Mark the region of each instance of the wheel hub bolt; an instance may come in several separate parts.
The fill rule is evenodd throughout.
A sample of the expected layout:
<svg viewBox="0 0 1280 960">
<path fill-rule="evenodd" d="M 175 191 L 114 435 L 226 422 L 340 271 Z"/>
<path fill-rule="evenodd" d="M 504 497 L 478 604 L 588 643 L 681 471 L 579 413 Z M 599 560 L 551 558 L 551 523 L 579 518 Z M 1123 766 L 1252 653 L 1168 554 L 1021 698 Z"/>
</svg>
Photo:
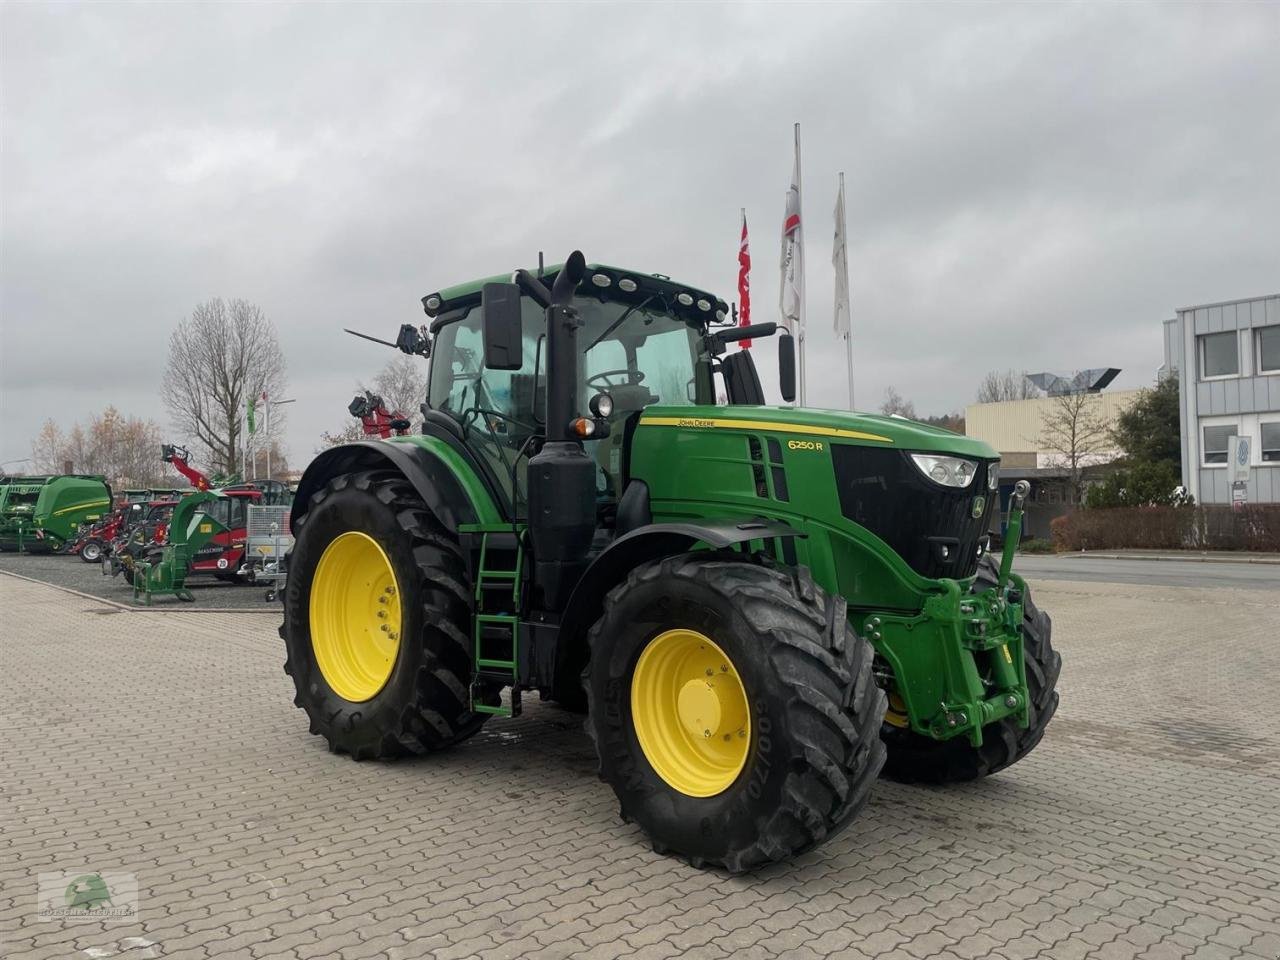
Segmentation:
<svg viewBox="0 0 1280 960">
<path fill-rule="evenodd" d="M 1005 702 L 1006 707 L 1013 708 L 1018 705 L 1018 698 L 1014 695 L 1011 694 L 1006 697 Z"/>
<path fill-rule="evenodd" d="M 704 729 L 704 738 L 710 738 L 711 736 L 711 731 L 708 729 Z"/>
<path fill-rule="evenodd" d="M 384 632 L 389 632 L 389 625 L 386 624 L 382 624 L 380 629 Z"/>
</svg>

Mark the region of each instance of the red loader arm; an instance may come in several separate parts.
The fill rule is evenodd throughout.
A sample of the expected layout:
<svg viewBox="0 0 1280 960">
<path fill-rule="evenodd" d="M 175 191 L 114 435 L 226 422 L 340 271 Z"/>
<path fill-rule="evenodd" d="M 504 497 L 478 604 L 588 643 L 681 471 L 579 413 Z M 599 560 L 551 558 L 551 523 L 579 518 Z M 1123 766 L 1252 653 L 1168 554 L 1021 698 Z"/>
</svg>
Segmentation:
<svg viewBox="0 0 1280 960">
<path fill-rule="evenodd" d="M 181 474 L 188 479 L 197 490 L 202 492 L 210 489 L 212 485 L 211 481 L 205 474 L 189 465 L 189 451 L 185 448 L 168 444 L 162 444 L 162 460 L 171 464 Z"/>
</svg>

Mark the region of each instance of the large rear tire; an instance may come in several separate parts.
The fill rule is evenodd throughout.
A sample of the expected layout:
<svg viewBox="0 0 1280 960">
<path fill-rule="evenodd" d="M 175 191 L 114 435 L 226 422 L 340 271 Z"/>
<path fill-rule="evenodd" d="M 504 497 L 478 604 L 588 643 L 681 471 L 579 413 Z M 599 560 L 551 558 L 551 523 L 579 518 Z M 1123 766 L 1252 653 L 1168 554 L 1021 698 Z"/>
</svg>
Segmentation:
<svg viewBox="0 0 1280 960">
<path fill-rule="evenodd" d="M 886 722 L 882 734 L 888 753 L 884 776 L 899 781 L 937 784 L 973 780 L 999 772 L 1027 756 L 1040 742 L 1058 706 L 1059 698 L 1056 688 L 1062 660 L 1051 644 L 1052 623 L 1049 615 L 1035 606 L 1028 590 L 1024 597 L 1024 656 L 1030 703 L 1030 724 L 1023 730 L 1014 720 L 1004 720 L 983 729 L 983 746 L 973 747 L 965 737 L 938 741 Z M 978 592 L 994 586 L 998 578 L 998 565 L 993 556 L 985 556 L 980 563 L 973 591 Z"/>
<path fill-rule="evenodd" d="M 297 520 L 280 633 L 288 650 L 284 670 L 294 679 L 296 704 L 308 714 L 311 733 L 324 737 L 332 750 L 363 760 L 424 753 L 449 747 L 477 733 L 488 715 L 471 712 L 468 690 L 472 664 L 470 634 L 472 602 L 467 569 L 459 544 L 401 475 L 384 471 L 340 475 L 311 497 L 306 514 Z M 498 702 L 492 693 L 485 702 Z"/>
<path fill-rule="evenodd" d="M 588 728 L 596 745 L 600 775 L 620 798 L 622 818 L 636 821 L 648 834 L 656 851 L 677 854 L 695 866 L 715 865 L 736 873 L 807 851 L 847 827 L 862 807 L 885 759 L 879 733 L 886 700 L 871 678 L 872 650 L 847 621 L 844 599 L 828 597 L 803 570 L 787 572 L 707 553 L 692 553 L 639 566 L 605 599 L 603 615 L 590 632 L 591 658 L 583 677 L 590 705 Z"/>
</svg>

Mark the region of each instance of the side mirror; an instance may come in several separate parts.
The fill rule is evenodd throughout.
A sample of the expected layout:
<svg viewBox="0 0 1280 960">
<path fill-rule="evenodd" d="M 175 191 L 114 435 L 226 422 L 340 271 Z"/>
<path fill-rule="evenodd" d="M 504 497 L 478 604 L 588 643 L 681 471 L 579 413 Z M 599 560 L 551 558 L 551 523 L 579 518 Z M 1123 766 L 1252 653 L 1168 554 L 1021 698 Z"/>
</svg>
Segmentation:
<svg viewBox="0 0 1280 960">
<path fill-rule="evenodd" d="M 795 344 L 794 339 L 789 333 L 783 332 L 778 340 L 779 380 L 781 396 L 785 402 L 794 402 L 796 398 L 796 367 Z"/>
<path fill-rule="evenodd" d="M 484 357 L 484 365 L 486 369 L 517 370 L 523 367 L 522 315 L 519 286 L 509 283 L 486 283 L 482 289 L 482 302 Z"/>
</svg>

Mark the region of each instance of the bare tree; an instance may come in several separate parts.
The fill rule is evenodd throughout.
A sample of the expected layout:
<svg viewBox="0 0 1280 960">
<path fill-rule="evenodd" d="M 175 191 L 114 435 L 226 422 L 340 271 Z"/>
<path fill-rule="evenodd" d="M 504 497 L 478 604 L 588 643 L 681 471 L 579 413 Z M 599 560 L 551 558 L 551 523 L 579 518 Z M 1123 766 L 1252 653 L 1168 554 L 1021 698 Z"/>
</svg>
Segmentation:
<svg viewBox="0 0 1280 960">
<path fill-rule="evenodd" d="M 217 298 L 196 306 L 190 317 L 180 322 L 170 338 L 168 364 L 162 384 L 162 396 L 176 426 L 184 435 L 179 442 L 196 443 L 205 450 L 212 469 L 229 474 L 237 471 L 242 443 L 247 400 L 265 393 L 280 397 L 285 383 L 285 365 L 274 325 L 255 304 L 237 299 L 227 302 Z M 278 435 L 284 411 L 272 408 L 271 434 Z M 258 443 L 265 444 L 270 437 L 254 437 Z"/>
<path fill-rule="evenodd" d="M 1025 372 L 1009 369 L 1004 371 L 989 371 L 984 377 L 979 386 L 976 399 L 977 403 L 985 403 L 1036 398 L 1039 394 L 1037 388 L 1026 378 Z"/>
<path fill-rule="evenodd" d="M 35 472 L 55 474 L 62 471 L 66 440 L 60 427 L 51 419 L 46 419 L 39 433 L 32 443 L 32 468 Z"/>
<path fill-rule="evenodd" d="M 250 477 L 281 480 L 289 475 L 289 467 L 287 456 L 278 441 L 273 439 L 268 443 L 264 443 L 253 450 L 250 465 Z M 268 476 L 268 462 L 270 467 L 270 476 Z"/>
<path fill-rule="evenodd" d="M 1089 468 L 1096 465 L 1100 455 L 1111 448 L 1108 426 L 1097 408 L 1097 395 L 1085 392 L 1054 396 L 1051 409 L 1044 414 L 1041 436 L 1042 447 L 1050 453 L 1050 465 L 1067 469 L 1070 483 L 1076 494 L 1076 502 L 1083 502 L 1084 488 Z"/>
<path fill-rule="evenodd" d="M 426 397 L 427 385 L 424 367 L 418 360 L 408 356 L 399 356 L 389 361 L 373 378 L 372 390 L 382 397 L 388 410 L 393 413 L 399 412 L 411 421 L 412 426 L 416 429 L 422 422 L 421 406 Z"/>
<path fill-rule="evenodd" d="M 164 481 L 166 470 L 160 458 L 161 432 L 155 421 L 125 416 L 109 405 L 101 414 L 90 417 L 86 426 L 76 422 L 65 435 L 54 421 L 47 420 L 33 443 L 33 459 L 39 470 L 60 474 L 68 463 L 74 472 L 102 474 L 115 486 L 154 486 Z"/>
<path fill-rule="evenodd" d="M 365 438 L 361 424 L 358 420 L 351 419 L 337 432 L 333 433 L 326 431 L 322 431 L 320 444 L 315 453 L 320 453 L 327 448 L 357 441 Z"/>
<path fill-rule="evenodd" d="M 880 406 L 881 413 L 888 415 L 898 415 L 910 419 L 916 419 L 917 415 L 913 402 L 903 398 L 893 386 L 888 386 L 885 391 L 883 400 Z"/>
</svg>

